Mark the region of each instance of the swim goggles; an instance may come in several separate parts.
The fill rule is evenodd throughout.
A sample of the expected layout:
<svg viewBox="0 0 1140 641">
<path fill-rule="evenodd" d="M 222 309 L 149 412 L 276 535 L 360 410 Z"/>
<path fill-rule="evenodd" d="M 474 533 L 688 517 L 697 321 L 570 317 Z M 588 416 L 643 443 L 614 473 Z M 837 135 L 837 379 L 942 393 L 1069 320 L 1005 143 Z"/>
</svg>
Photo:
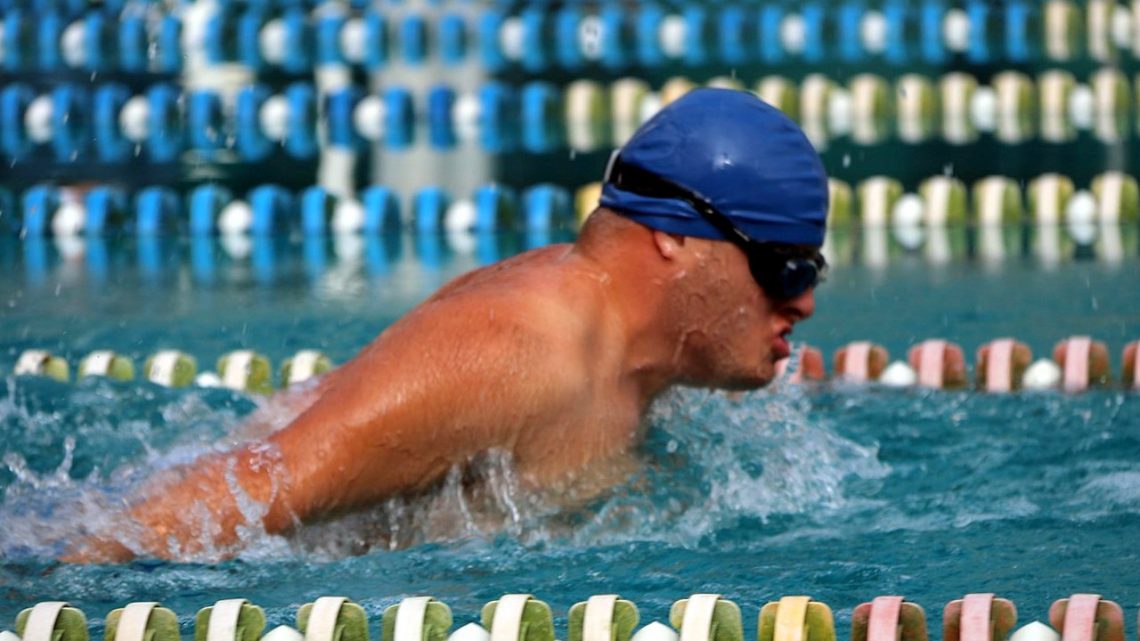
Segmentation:
<svg viewBox="0 0 1140 641">
<path fill-rule="evenodd" d="M 778 300 L 792 300 L 825 281 L 828 268 L 826 261 L 817 248 L 754 240 L 733 224 L 731 220 L 701 195 L 668 179 L 623 161 L 615 151 L 607 169 L 605 181 L 621 190 L 649 198 L 673 199 L 686 202 L 728 240 L 739 247 L 747 257 L 752 276 L 769 297 Z"/>
</svg>

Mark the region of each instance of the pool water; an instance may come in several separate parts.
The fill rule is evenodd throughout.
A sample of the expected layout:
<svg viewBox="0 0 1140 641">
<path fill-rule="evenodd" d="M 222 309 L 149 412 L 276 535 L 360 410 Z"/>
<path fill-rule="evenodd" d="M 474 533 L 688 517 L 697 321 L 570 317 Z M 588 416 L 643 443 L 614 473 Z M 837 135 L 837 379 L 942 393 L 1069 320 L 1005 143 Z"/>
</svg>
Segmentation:
<svg viewBox="0 0 1140 641">
<path fill-rule="evenodd" d="M 306 528 L 287 539 L 251 534 L 238 558 L 220 563 L 143 561 L 119 566 L 72 566 L 52 561 L 79 520 L 89 522 L 146 473 L 232 442 L 226 435 L 264 400 L 220 389 L 171 390 L 140 382 L 81 381 L 69 383 L 5 375 L 0 394 L 0 627 L 9 627 L 18 611 L 41 600 L 66 599 L 85 610 L 97 634 L 108 611 L 133 600 L 158 600 L 176 611 L 189 635 L 195 610 L 221 598 L 246 597 L 266 608 L 271 624 L 291 623 L 299 604 L 336 593 L 361 602 L 373 618 L 404 596 L 426 592 L 452 605 L 457 626 L 476 619 L 480 605 L 507 592 L 530 592 L 553 606 L 563 639 L 566 609 L 593 594 L 617 592 L 639 604 L 643 622 L 666 619 L 670 603 L 693 592 L 719 592 L 743 606 L 746 638 L 755 638 L 758 607 L 785 594 L 808 594 L 833 606 L 842 638 L 847 638 L 852 608 L 881 594 L 902 594 L 926 607 L 932 635 L 938 638 L 941 606 L 968 592 L 995 592 L 1017 602 L 1021 623 L 1045 618 L 1049 602 L 1076 592 L 1097 592 L 1122 603 L 1131 622 L 1140 603 L 1140 395 L 1115 389 L 1076 395 L 1030 393 L 1002 396 L 833 384 L 799 387 L 782 383 L 738 398 L 701 390 L 675 390 L 655 404 L 641 469 L 614 491 L 585 506 L 562 510 L 530 501 L 515 488 L 509 462 L 491 455 L 472 471 L 490 490 L 473 517 L 465 516 L 476 502 L 454 477 L 425 499 L 392 501 L 367 512 Z M 484 239 L 460 244 L 406 237 L 342 245 L 275 241 L 238 247 L 172 241 L 155 246 L 100 241 L 78 247 L 14 242 L 0 248 L 0 367 L 8 373 L 23 349 L 46 348 L 75 362 L 92 349 L 111 348 L 141 361 L 156 350 L 175 347 L 195 355 L 205 370 L 225 351 L 248 346 L 278 362 L 300 348 L 318 348 L 341 362 L 450 277 L 530 245 L 526 239 Z M 1041 357 L 1066 335 L 1089 334 L 1108 343 L 1116 376 L 1122 344 L 1140 336 L 1140 260 L 1133 233 L 1121 255 L 1107 261 L 1094 252 L 1048 260 L 1020 250 L 994 262 L 967 251 L 942 261 L 893 248 L 884 262 L 861 259 L 857 241 L 817 294 L 818 312 L 794 337 L 829 352 L 850 340 L 877 340 L 899 359 L 918 340 L 941 336 L 962 344 L 969 361 L 980 343 L 1006 334 L 1022 339 Z"/>
</svg>

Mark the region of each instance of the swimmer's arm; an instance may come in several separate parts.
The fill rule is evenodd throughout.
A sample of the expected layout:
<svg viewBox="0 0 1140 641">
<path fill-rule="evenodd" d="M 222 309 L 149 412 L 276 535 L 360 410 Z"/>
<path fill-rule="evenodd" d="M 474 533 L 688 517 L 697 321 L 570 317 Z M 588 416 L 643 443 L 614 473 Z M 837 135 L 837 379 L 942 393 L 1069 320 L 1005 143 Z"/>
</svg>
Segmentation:
<svg viewBox="0 0 1140 641">
<path fill-rule="evenodd" d="M 453 337 L 463 335 L 465 327 L 441 327 L 467 322 L 458 316 L 434 327 L 453 338 L 444 342 L 435 335 L 411 335 L 397 328 L 323 380 L 321 396 L 287 428 L 230 452 L 208 456 L 173 472 L 174 478 L 155 484 L 128 508 L 128 525 L 139 531 L 132 547 L 147 556 L 178 557 L 225 549 L 239 542 L 242 527 L 257 517 L 268 533 L 285 532 L 305 520 L 427 487 L 473 455 L 497 446 L 511 452 L 522 427 L 540 407 L 558 401 L 557 376 L 518 375 L 519 341 L 508 333 L 490 332 L 477 341 L 477 353 L 468 353 L 472 338 L 458 344 Z M 93 537 L 71 561 L 124 560 L 134 554 L 117 542 L 128 537 Z"/>
</svg>

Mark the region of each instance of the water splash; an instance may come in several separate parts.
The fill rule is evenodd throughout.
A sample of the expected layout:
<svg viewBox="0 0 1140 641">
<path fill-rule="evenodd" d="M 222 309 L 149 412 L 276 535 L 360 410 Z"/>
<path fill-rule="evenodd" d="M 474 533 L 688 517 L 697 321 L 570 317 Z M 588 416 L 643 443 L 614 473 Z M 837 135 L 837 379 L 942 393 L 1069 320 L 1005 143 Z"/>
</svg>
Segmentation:
<svg viewBox="0 0 1140 641">
<path fill-rule="evenodd" d="M 242 492 L 231 470 L 226 479 L 248 525 L 239 530 L 239 557 L 257 559 L 287 555 L 326 558 L 440 542 L 454 544 L 507 537 L 528 546 L 596 544 L 664 540 L 690 547 L 743 519 L 767 520 L 775 515 L 827 512 L 844 506 L 844 487 L 850 478 L 875 479 L 888 471 L 876 458 L 876 449 L 856 444 L 810 416 L 810 400 L 794 386 L 736 396 L 691 389 L 677 390 L 658 400 L 648 420 L 653 429 L 641 452 L 642 466 L 627 482 L 585 504 L 570 504 L 524 491 L 509 455 L 495 450 L 454 469 L 431 491 L 420 496 L 392 498 L 376 507 L 301 527 L 287 537 L 269 536 L 259 524 L 267 508 Z M 238 439 L 280 428 L 292 415 L 272 404 L 259 407 L 232 393 L 214 390 L 175 391 L 101 383 L 49 388 L 8 379 L 8 395 L 0 400 L 0 425 L 45 439 L 40 447 L 18 442 L 2 459 L 12 477 L 0 508 L 0 519 L 15 524 L 0 534 L 0 552 L 22 556 L 58 556 L 80 523 L 86 531 L 114 525 L 126 547 L 137 548 L 137 534 L 114 523 L 114 513 L 143 479 L 207 453 L 231 447 Z M 208 548 L 183 560 L 207 561 L 233 554 L 235 550 Z M 208 531 L 216 528 L 206 511 L 187 506 L 187 516 Z M 62 390 L 65 397 L 55 406 L 48 399 Z M 275 454 L 266 451 L 267 465 Z"/>
</svg>

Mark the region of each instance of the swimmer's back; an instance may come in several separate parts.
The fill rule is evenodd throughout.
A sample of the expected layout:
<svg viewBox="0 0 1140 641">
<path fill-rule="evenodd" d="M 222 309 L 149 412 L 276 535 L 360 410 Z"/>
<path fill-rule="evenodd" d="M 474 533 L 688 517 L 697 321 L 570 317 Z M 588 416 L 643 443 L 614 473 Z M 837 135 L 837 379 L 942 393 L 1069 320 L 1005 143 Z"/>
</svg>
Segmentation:
<svg viewBox="0 0 1140 641">
<path fill-rule="evenodd" d="M 334 453 L 342 450 L 330 441 L 351 439 L 353 455 L 368 461 L 337 461 L 332 467 L 369 478 L 343 484 L 344 474 L 328 475 L 329 461 L 309 465 L 317 456 L 286 456 L 286 460 L 299 462 L 291 472 L 300 495 L 326 498 L 293 506 L 303 514 L 364 504 L 378 497 L 425 488 L 454 465 L 492 447 L 512 453 L 524 480 L 539 484 L 562 478 L 593 460 L 626 449 L 636 436 L 631 429 L 613 430 L 614 422 L 635 428 L 640 408 L 630 402 L 613 376 L 591 374 L 610 371 L 622 354 L 617 349 L 613 323 L 606 319 L 602 289 L 583 259 L 565 245 L 545 248 L 476 271 L 455 280 L 391 326 L 357 356 L 330 376 L 324 395 L 290 427 L 273 436 L 282 448 Z"/>
</svg>

